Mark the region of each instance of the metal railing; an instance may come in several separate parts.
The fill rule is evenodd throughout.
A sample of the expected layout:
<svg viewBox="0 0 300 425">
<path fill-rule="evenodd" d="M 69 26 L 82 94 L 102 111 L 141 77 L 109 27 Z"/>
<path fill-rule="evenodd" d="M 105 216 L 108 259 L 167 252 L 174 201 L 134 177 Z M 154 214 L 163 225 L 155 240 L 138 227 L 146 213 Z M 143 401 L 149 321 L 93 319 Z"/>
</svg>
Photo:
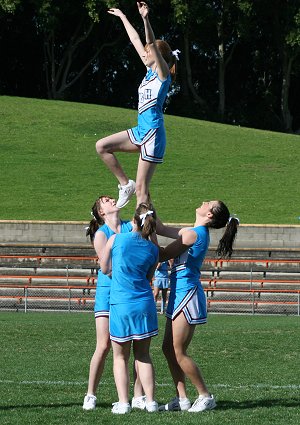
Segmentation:
<svg viewBox="0 0 300 425">
<path fill-rule="evenodd" d="M 93 311 L 95 291 L 95 287 L 87 286 L 57 286 L 1 285 L 0 310 L 19 311 L 29 312 L 30 311 L 57 311 L 74 312 Z M 300 316 L 300 290 L 242 289 L 223 288 L 221 289 L 210 287 L 204 288 L 207 298 L 208 313 L 253 314 L 274 314 L 295 315 Z"/>
</svg>

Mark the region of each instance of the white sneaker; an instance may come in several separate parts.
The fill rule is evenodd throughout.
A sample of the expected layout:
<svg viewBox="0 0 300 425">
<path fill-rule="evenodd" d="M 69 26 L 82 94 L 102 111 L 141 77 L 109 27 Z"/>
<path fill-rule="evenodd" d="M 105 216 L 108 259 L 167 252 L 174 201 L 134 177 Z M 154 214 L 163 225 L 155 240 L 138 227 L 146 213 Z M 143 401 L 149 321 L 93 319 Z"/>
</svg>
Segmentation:
<svg viewBox="0 0 300 425">
<path fill-rule="evenodd" d="M 159 409 L 159 411 L 186 411 L 190 409 L 191 408 L 191 404 L 190 400 L 186 398 L 184 399 L 177 397 L 173 398 L 168 404 L 160 406 Z"/>
<path fill-rule="evenodd" d="M 134 408 L 142 410 L 144 410 L 146 406 L 146 396 L 139 396 L 141 397 L 132 398 L 131 407 Z"/>
<path fill-rule="evenodd" d="M 119 191 L 119 197 L 117 202 L 116 205 L 117 208 L 122 208 L 127 205 L 129 201 L 135 192 L 135 188 L 136 186 L 134 181 L 132 180 L 128 180 L 130 181 L 126 184 L 128 185 L 118 185 Z"/>
<path fill-rule="evenodd" d="M 117 403 L 113 403 L 113 407 L 111 411 L 112 413 L 117 414 L 125 414 L 130 412 L 131 411 L 131 407 L 129 403 L 115 402 Z"/>
<path fill-rule="evenodd" d="M 188 411 L 191 412 L 199 412 L 207 410 L 211 410 L 215 408 L 217 404 L 216 403 L 214 398 L 213 395 L 209 396 L 210 397 L 200 395 L 196 400 L 193 405 Z"/>
<path fill-rule="evenodd" d="M 96 396 L 95 396 L 91 394 L 87 394 L 84 398 L 83 409 L 86 410 L 94 410 L 96 407 L 96 403 L 97 399 Z"/>
<path fill-rule="evenodd" d="M 146 403 L 146 408 L 147 412 L 157 412 L 158 410 L 158 403 L 155 401 L 150 402 Z"/>
</svg>

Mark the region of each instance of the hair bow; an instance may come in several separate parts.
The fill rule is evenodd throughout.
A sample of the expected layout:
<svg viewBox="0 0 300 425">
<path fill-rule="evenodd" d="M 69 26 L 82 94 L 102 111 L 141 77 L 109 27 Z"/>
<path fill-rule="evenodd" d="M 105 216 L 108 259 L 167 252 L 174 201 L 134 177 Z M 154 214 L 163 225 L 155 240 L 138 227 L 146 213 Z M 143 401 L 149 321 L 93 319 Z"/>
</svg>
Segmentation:
<svg viewBox="0 0 300 425">
<path fill-rule="evenodd" d="M 147 212 L 142 214 L 139 216 L 141 220 L 141 226 L 142 228 L 145 222 L 145 220 L 148 215 L 150 216 L 154 213 L 153 212 L 152 210 L 148 210 Z"/>
<path fill-rule="evenodd" d="M 179 53 L 180 53 L 182 52 L 178 49 L 177 49 L 173 51 L 172 50 L 172 55 L 176 57 L 177 60 L 179 60 Z"/>
</svg>

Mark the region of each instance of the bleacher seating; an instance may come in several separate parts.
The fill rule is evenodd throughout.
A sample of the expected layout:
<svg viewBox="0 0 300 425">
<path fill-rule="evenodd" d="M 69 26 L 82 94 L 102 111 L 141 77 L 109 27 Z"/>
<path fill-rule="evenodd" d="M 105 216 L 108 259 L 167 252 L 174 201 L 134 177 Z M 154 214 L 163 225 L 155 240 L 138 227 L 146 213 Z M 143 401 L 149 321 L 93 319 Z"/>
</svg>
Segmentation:
<svg viewBox="0 0 300 425">
<path fill-rule="evenodd" d="M 93 248 L 88 245 L 37 245 L 0 244 L 0 309 L 35 310 L 92 310 L 98 267 L 97 260 Z M 208 309 L 212 312 L 247 313 L 272 313 L 299 314 L 300 274 L 300 250 L 287 250 L 241 249 L 235 250 L 231 259 L 220 259 L 216 257 L 213 249 L 210 249 L 201 271 L 201 281 L 207 295 Z"/>
</svg>

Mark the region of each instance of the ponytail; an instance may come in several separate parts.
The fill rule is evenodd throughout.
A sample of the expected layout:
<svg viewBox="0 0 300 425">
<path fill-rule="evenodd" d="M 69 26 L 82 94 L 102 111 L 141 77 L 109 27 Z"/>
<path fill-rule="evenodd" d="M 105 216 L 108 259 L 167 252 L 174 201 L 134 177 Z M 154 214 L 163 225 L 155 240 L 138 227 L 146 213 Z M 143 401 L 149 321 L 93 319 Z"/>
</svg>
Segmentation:
<svg viewBox="0 0 300 425">
<path fill-rule="evenodd" d="M 219 257 L 225 258 L 226 256 L 231 257 L 233 250 L 233 244 L 235 240 L 239 223 L 239 219 L 232 217 L 231 216 L 227 224 L 223 235 L 219 242 L 216 252 Z"/>
<path fill-rule="evenodd" d="M 162 56 L 166 62 L 168 64 L 172 81 L 173 82 L 174 82 L 176 78 L 177 64 L 179 50 L 173 51 L 167 42 L 163 40 L 155 40 L 155 43 L 159 50 Z"/>
<path fill-rule="evenodd" d="M 105 222 L 103 218 L 100 214 L 99 212 L 100 208 L 101 200 L 104 197 L 108 197 L 103 195 L 104 196 L 101 196 L 97 199 L 92 207 L 91 212 L 92 218 L 86 230 L 86 236 L 89 236 L 90 238 L 91 243 L 93 243 L 95 236 L 96 231 L 98 230 L 100 226 L 102 226 Z"/>
<path fill-rule="evenodd" d="M 137 226 L 137 228 L 141 233 L 142 237 L 145 239 L 149 239 L 149 238 L 152 234 L 156 232 L 156 213 L 152 204 L 148 203 L 141 203 L 137 208 L 135 212 L 134 219 Z"/>
<path fill-rule="evenodd" d="M 217 229 L 226 227 L 223 235 L 219 242 L 218 246 L 216 250 L 217 255 L 221 257 L 231 256 L 233 251 L 233 244 L 235 240 L 239 223 L 239 218 L 231 217 L 227 207 L 222 201 L 218 201 L 218 205 L 214 206 L 211 211 L 213 214 L 209 227 Z"/>
</svg>

